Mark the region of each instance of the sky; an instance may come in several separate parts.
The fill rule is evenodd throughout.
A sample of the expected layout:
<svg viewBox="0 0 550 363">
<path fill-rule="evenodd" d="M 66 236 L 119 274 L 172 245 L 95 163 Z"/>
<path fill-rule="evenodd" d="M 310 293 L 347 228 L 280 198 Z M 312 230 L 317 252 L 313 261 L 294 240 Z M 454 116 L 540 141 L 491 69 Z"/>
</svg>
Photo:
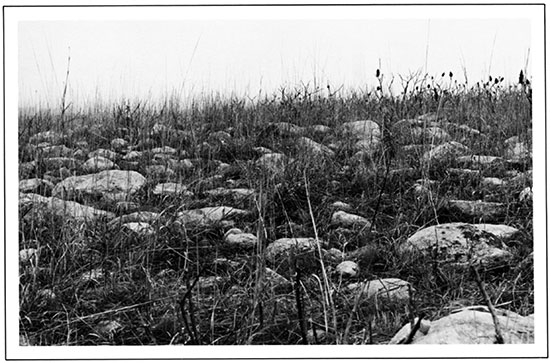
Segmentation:
<svg viewBox="0 0 550 363">
<path fill-rule="evenodd" d="M 402 7 L 390 12 L 377 12 L 365 7 L 336 7 L 332 9 L 309 7 L 293 10 L 292 17 L 276 8 L 255 9 L 245 16 L 231 8 L 222 9 L 221 13 L 206 8 L 201 14 L 192 14 L 194 9 L 164 8 L 156 17 L 105 16 L 105 12 L 79 20 L 69 16 L 48 19 L 46 14 L 17 22 L 19 106 L 58 106 L 63 93 L 67 69 L 69 73 L 66 100 L 76 105 L 124 99 L 162 100 L 166 95 L 191 96 L 210 95 L 214 93 L 246 95 L 250 97 L 277 92 L 281 87 L 294 88 L 303 84 L 325 88 L 328 83 L 332 89 L 371 89 L 378 84 L 374 74 L 379 67 L 388 83 L 393 76 L 395 85 L 416 72 L 441 77 L 442 73 L 452 71 L 456 81 L 463 83 L 466 76 L 470 84 L 487 79 L 489 75 L 516 81 L 520 70 L 531 67 L 532 21 L 520 12 L 516 14 L 508 8 L 473 8 L 474 12 L 461 8 L 446 6 L 443 11 L 428 7 Z"/>
</svg>

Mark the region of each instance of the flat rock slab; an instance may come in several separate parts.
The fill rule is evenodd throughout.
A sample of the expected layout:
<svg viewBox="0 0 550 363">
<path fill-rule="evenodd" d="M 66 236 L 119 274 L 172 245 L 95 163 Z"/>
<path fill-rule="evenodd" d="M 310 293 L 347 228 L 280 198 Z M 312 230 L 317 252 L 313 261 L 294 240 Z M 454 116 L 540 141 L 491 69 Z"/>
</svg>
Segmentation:
<svg viewBox="0 0 550 363">
<path fill-rule="evenodd" d="M 456 223 L 443 224 L 427 227 L 417 232 L 408 239 L 405 243 L 400 246 L 400 251 L 405 255 L 414 255 L 414 253 L 418 253 L 430 255 L 436 251 L 438 258 L 444 262 L 461 265 L 470 263 L 469 258 L 471 254 L 472 262 L 488 264 L 499 262 L 510 258 L 511 254 L 506 250 L 501 240 L 508 238 L 519 231 L 512 227 L 502 225 L 480 224 Z"/>
<path fill-rule="evenodd" d="M 473 309 L 466 308 L 458 312 L 442 318 L 433 322 L 424 322 L 424 329 L 419 330 L 414 337 L 411 344 L 495 344 L 495 330 L 493 318 L 485 307 L 480 311 L 477 307 Z M 497 316 L 505 344 L 534 344 L 534 316 L 525 317 L 510 311 L 496 309 Z M 410 332 L 410 324 L 407 324 L 392 338 L 389 344 L 398 344 L 403 342 L 408 336 Z"/>
<path fill-rule="evenodd" d="M 31 178 L 33 179 L 28 179 L 20 180 L 19 185 L 19 191 L 23 193 L 31 193 L 46 194 L 50 194 L 53 188 L 54 188 L 54 184 L 47 180 L 43 179 L 35 178 Z"/>
<path fill-rule="evenodd" d="M 378 305 L 379 308 L 383 308 L 390 305 L 395 306 L 395 304 L 403 305 L 409 303 L 410 296 L 410 292 L 414 290 L 409 282 L 403 280 L 398 278 L 383 278 L 359 283 L 354 283 L 347 286 L 348 289 L 353 291 L 357 294 L 361 293 L 361 301 L 366 302 L 372 302 L 376 304 L 380 303 L 384 305 Z"/>
<path fill-rule="evenodd" d="M 316 142 L 309 138 L 305 137 L 299 137 L 296 141 L 297 147 L 303 152 L 308 155 L 315 157 L 321 157 L 325 156 L 328 157 L 332 157 L 336 154 L 331 149 L 324 145 Z"/>
<path fill-rule="evenodd" d="M 371 224 L 367 218 L 357 215 L 348 213 L 344 211 L 338 211 L 332 214 L 331 220 L 331 224 L 335 226 L 346 227 L 344 228 L 353 227 L 361 227 L 370 228 Z"/>
<path fill-rule="evenodd" d="M 229 197 L 235 199 L 243 199 L 251 197 L 256 193 L 253 189 L 243 188 L 225 188 L 221 187 L 205 191 L 204 193 L 212 197 Z"/>
<path fill-rule="evenodd" d="M 123 200 L 138 191 L 145 185 L 146 179 L 139 173 L 134 171 L 116 170 L 107 170 L 99 173 L 70 177 L 57 184 L 52 193 L 53 196 L 67 199 L 71 199 L 78 195 L 89 196 L 101 196 L 106 199 Z"/>
<path fill-rule="evenodd" d="M 437 161 L 435 162 L 453 161 L 457 159 L 457 158 L 466 154 L 470 153 L 470 149 L 467 147 L 455 141 L 451 141 L 435 147 L 430 150 L 423 155 L 423 159 L 426 161 Z"/>
<path fill-rule="evenodd" d="M 45 132 L 40 132 L 34 135 L 30 138 L 29 143 L 34 144 L 38 144 L 44 142 L 48 142 L 52 144 L 56 144 L 61 142 L 64 138 L 65 136 L 62 134 L 58 133 L 54 131 L 43 131 Z"/>
<path fill-rule="evenodd" d="M 161 219 L 161 217 L 159 213 L 147 211 L 140 211 L 134 212 L 129 214 L 123 215 L 112 220 L 109 224 L 113 226 L 118 224 L 137 223 L 144 223 L 151 224 Z"/>
<path fill-rule="evenodd" d="M 130 222 L 122 225 L 122 227 L 140 236 L 151 236 L 155 234 L 155 230 L 154 229 L 149 223 L 145 222 Z"/>
<path fill-rule="evenodd" d="M 249 213 L 248 211 L 226 206 L 219 206 L 217 207 L 207 207 L 199 209 L 187 210 L 178 213 L 177 221 L 185 225 L 204 225 L 216 223 L 228 219 L 245 216 Z"/>
<path fill-rule="evenodd" d="M 191 196 L 194 194 L 190 191 L 189 191 L 185 185 L 178 183 L 168 182 L 170 183 L 163 183 L 157 184 L 153 190 L 153 195 L 168 196 L 173 196 L 178 195 Z"/>
<path fill-rule="evenodd" d="M 456 212 L 470 218 L 479 219 L 488 222 L 494 221 L 500 219 L 506 215 L 507 211 L 507 206 L 502 203 L 490 202 L 458 200 L 449 200 L 447 208 L 452 212 Z"/>
<path fill-rule="evenodd" d="M 105 149 L 98 149 L 93 151 L 88 154 L 88 158 L 93 158 L 97 156 L 99 156 L 110 160 L 115 161 L 120 158 L 120 154 L 117 153 L 111 150 Z"/>
<path fill-rule="evenodd" d="M 20 196 L 20 205 L 28 207 L 30 206 L 30 209 L 23 218 L 28 221 L 37 218 L 43 218 L 47 212 L 63 218 L 80 221 L 87 221 L 91 222 L 101 218 L 112 219 L 116 216 L 112 213 L 74 202 L 52 197 L 47 198 L 34 194 L 30 195 L 26 195 Z"/>
<path fill-rule="evenodd" d="M 466 167 L 479 167 L 497 164 L 505 162 L 502 158 L 496 156 L 482 155 L 473 155 L 469 156 L 461 156 L 457 158 L 458 163 Z"/>
<path fill-rule="evenodd" d="M 323 247 L 326 246 L 326 242 L 313 238 L 280 238 L 269 244 L 266 249 L 266 260 L 274 267 L 276 271 L 286 276 L 291 266 L 290 256 L 293 256 L 301 261 L 300 264 L 304 267 L 311 267 L 315 266 L 319 256 L 317 255 L 318 243 Z"/>
<path fill-rule="evenodd" d="M 44 158 L 39 162 L 49 171 L 54 171 L 58 170 L 62 168 L 66 168 L 72 170 L 76 169 L 80 167 L 82 163 L 81 161 L 71 157 L 53 157 L 49 158 Z"/>
<path fill-rule="evenodd" d="M 117 168 L 115 163 L 109 159 L 105 158 L 101 156 L 96 156 L 89 159 L 82 165 L 82 169 L 86 172 L 90 173 L 94 173 L 102 171 L 109 170 Z"/>
</svg>

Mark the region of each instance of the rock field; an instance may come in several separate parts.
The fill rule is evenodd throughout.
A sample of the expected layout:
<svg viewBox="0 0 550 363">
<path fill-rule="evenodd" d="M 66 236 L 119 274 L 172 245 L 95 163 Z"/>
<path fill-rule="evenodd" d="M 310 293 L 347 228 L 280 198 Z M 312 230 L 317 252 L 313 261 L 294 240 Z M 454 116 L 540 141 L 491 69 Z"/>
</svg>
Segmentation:
<svg viewBox="0 0 550 363">
<path fill-rule="evenodd" d="M 300 266 L 303 273 L 321 275 L 322 268 L 350 300 L 359 299 L 358 304 L 376 305 L 380 309 L 408 309 L 412 293 L 417 293 L 423 288 L 396 276 L 374 277 L 366 272 L 380 260 L 380 253 L 366 241 L 360 245 L 347 243 L 348 236 L 360 233 L 384 234 L 358 199 L 330 200 L 324 205 L 330 217 L 320 222 L 327 224 L 313 229 L 302 223 L 309 218 L 307 207 L 302 221 L 292 218 L 273 227 L 274 234 L 263 235 L 258 211 L 261 207 L 263 190 L 249 180 L 250 170 L 257 171 L 276 184 L 289 168 L 293 168 L 302 154 L 318 164 L 334 162 L 345 148 L 352 149 L 350 164 L 343 167 L 343 173 L 357 167 L 383 175 L 378 157 L 384 146 L 384 131 L 379 123 L 369 120 L 347 122 L 337 129 L 319 125 L 304 127 L 284 122 L 270 124 L 266 136 L 293 139 L 294 152 L 272 150 L 258 144 L 249 154 L 255 156 L 247 160 L 219 161 L 214 157 L 238 142 L 230 129 L 213 133 L 202 144 L 190 146 L 198 151 L 194 154 L 169 142 L 191 137 L 186 132 L 161 123 L 152 126 L 150 140 L 116 137 L 109 141 L 110 148 L 93 149 L 86 140 L 72 140 L 68 135 L 51 131 L 36 133 L 22 149 L 24 157 L 20 161 L 19 204 L 20 222 L 25 226 L 45 226 L 53 217 L 71 224 L 77 229 L 100 224 L 125 235 L 126 243 L 137 245 L 158 239 L 170 228 L 189 234 L 221 229 L 220 243 L 229 251 L 226 255 L 202 253 L 208 265 L 229 272 L 228 276 L 209 273 L 200 276 L 197 286 L 202 296 L 214 295 L 223 286 L 233 292 L 231 298 L 238 299 L 242 286 L 229 278 L 240 270 L 247 256 L 265 255 L 264 278 L 271 294 L 292 294 L 296 268 Z M 530 147 L 516 136 L 505 141 L 503 155 L 478 155 L 453 136 L 458 131 L 483 141 L 487 136 L 472 128 L 423 116 L 396 122 L 391 131 L 398 151 L 417 161 L 418 169 L 390 165 L 387 184 L 410 181 L 404 193 L 413 196 L 422 205 L 431 203 L 440 217 L 439 223 L 404 228 L 395 251 L 397 257 L 410 263 L 434 256 L 439 266 L 463 272 L 472 266 L 482 269 L 505 265 L 512 257 L 511 246 L 528 227 L 503 224 L 512 212 L 510 205 L 531 207 L 533 195 Z M 494 331 L 491 316 L 486 309 L 466 306 L 435 321 L 424 320 L 411 344 L 492 344 Z M 533 343 L 534 320 L 499 308 L 499 316 L 506 343 Z M 19 261 L 22 270 L 40 263 L 39 256 L 49 248 L 36 240 L 32 243 L 20 243 Z M 96 288 L 104 282 L 110 272 L 94 266 L 81 274 L 76 284 Z M 467 200 L 455 196 L 452 191 L 473 180 L 481 191 Z M 178 271 L 166 266 L 161 272 L 147 277 L 152 285 L 176 279 Z M 120 321 L 107 319 L 98 324 L 98 330 L 112 335 L 124 328 Z M 56 302 L 55 285 L 40 290 L 41 300 Z M 401 344 L 411 331 L 408 323 L 388 343 Z M 94 256 L 84 240 L 75 240 L 73 246 L 87 256 Z M 333 185 L 342 185 L 338 175 L 327 175 Z M 152 329 L 171 330 L 170 326 L 156 325 Z M 211 248 L 207 240 L 201 249 Z"/>
</svg>

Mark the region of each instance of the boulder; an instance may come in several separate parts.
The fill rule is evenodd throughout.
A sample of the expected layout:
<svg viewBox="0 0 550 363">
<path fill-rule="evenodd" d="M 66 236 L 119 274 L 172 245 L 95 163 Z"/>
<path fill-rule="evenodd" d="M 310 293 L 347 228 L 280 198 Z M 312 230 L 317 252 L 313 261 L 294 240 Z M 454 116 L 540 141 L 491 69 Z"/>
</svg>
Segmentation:
<svg viewBox="0 0 550 363">
<path fill-rule="evenodd" d="M 229 245 L 238 247 L 243 248 L 252 249 L 257 245 L 258 241 L 256 235 L 249 233 L 245 233 L 239 229 L 233 228 L 228 231 L 224 236 L 224 242 Z"/>
<path fill-rule="evenodd" d="M 218 198 L 229 197 L 236 200 L 252 197 L 255 193 L 254 189 L 242 188 L 232 188 L 230 189 L 221 187 L 214 189 L 208 190 L 204 192 L 207 195 Z"/>
<path fill-rule="evenodd" d="M 434 147 L 431 150 L 424 153 L 423 157 L 424 161 L 442 162 L 455 161 L 459 156 L 463 156 L 470 153 L 469 148 L 455 141 L 451 141 Z"/>
<path fill-rule="evenodd" d="M 143 152 L 137 151 L 131 151 L 127 153 L 122 159 L 126 161 L 138 161 L 143 156 Z"/>
<path fill-rule="evenodd" d="M 396 278 L 383 278 L 359 283 L 348 284 L 347 289 L 354 292 L 356 294 L 361 294 L 361 301 L 373 304 L 379 309 L 385 309 L 390 307 L 403 306 L 403 307 L 409 304 L 410 300 L 410 293 L 415 291 L 414 290 L 409 282 Z"/>
<path fill-rule="evenodd" d="M 58 170 L 62 168 L 66 168 L 72 170 L 79 168 L 82 162 L 74 158 L 68 157 L 52 157 L 50 158 L 45 158 L 41 160 L 41 164 L 44 166 L 47 171 L 54 171 Z"/>
<path fill-rule="evenodd" d="M 207 207 L 199 209 L 187 210 L 177 213 L 177 221 L 182 224 L 187 225 L 206 225 L 221 222 L 222 220 L 245 216 L 249 213 L 248 211 L 225 206 L 220 206 L 216 207 Z"/>
<path fill-rule="evenodd" d="M 508 159 L 514 161 L 522 161 L 531 158 L 531 152 L 526 142 L 520 141 L 519 137 L 515 136 L 508 139 L 504 141 L 505 147 L 504 156 Z"/>
<path fill-rule="evenodd" d="M 29 139 L 29 143 L 37 145 L 43 142 L 47 142 L 51 144 L 57 144 L 61 142 L 65 136 L 63 134 L 55 132 L 56 131 L 43 131 L 45 132 L 40 132 L 34 135 Z"/>
<path fill-rule="evenodd" d="M 352 278 L 357 276 L 360 270 L 358 264 L 352 261 L 344 261 L 337 265 L 336 270 L 336 271 L 338 275 L 343 277 L 344 278 Z"/>
<path fill-rule="evenodd" d="M 161 217 L 159 213 L 147 211 L 140 211 L 134 212 L 129 214 L 123 215 L 114 219 L 110 222 L 110 225 L 113 226 L 120 224 L 135 223 L 143 223 L 152 224 L 161 219 Z"/>
<path fill-rule="evenodd" d="M 363 120 L 361 121 L 346 122 L 341 126 L 345 134 L 353 140 L 355 140 L 355 148 L 358 150 L 362 150 L 372 155 L 380 146 L 382 139 L 382 132 L 380 126 L 376 122 L 369 120 Z"/>
<path fill-rule="evenodd" d="M 112 140 L 110 144 L 112 149 L 113 149 L 119 152 L 127 148 L 128 146 L 128 142 L 124 139 L 120 138 L 116 138 Z"/>
<path fill-rule="evenodd" d="M 35 193 L 47 196 L 50 195 L 54 187 L 54 184 L 47 180 L 36 178 L 28 179 L 20 180 L 19 185 L 19 191 L 23 193 Z"/>
<path fill-rule="evenodd" d="M 463 167 L 468 168 L 476 168 L 485 167 L 490 165 L 494 165 L 503 163 L 503 159 L 499 157 L 495 156 L 483 155 L 464 155 L 466 156 L 461 156 L 457 158 L 458 163 Z"/>
<path fill-rule="evenodd" d="M 481 263 L 491 265 L 510 259 L 511 255 L 501 240 L 507 239 L 519 231 L 512 227 L 502 225 L 455 223 L 447 223 L 424 228 L 411 236 L 399 248 L 401 253 L 411 259 L 418 253 L 432 256 L 436 255 L 440 261 L 459 266 L 467 266 L 471 261 L 475 264 Z"/>
<path fill-rule="evenodd" d="M 21 204 L 30 203 L 30 209 L 23 217 L 25 221 L 39 220 L 43 220 L 47 214 L 50 214 L 70 220 L 93 222 L 101 218 L 111 219 L 116 216 L 112 213 L 108 212 L 74 202 L 53 197 L 45 198 L 46 197 L 37 198 L 36 195 L 31 196 L 27 195 L 20 200 Z"/>
<path fill-rule="evenodd" d="M 74 151 L 64 145 L 54 145 L 52 146 L 48 146 L 40 148 L 41 147 L 37 148 L 37 156 L 44 158 L 55 157 L 72 157 L 74 153 Z"/>
<path fill-rule="evenodd" d="M 108 170 L 97 173 L 79 176 L 75 176 L 67 178 L 58 184 L 52 191 L 52 195 L 66 199 L 71 199 L 78 195 L 87 196 L 100 196 L 106 199 L 120 200 L 124 200 L 140 190 L 146 184 L 146 179 L 140 174 L 134 171 L 112 170 Z"/>
<path fill-rule="evenodd" d="M 476 201 L 456 200 L 449 200 L 447 207 L 451 213 L 468 218 L 488 222 L 499 220 L 506 216 L 507 211 L 507 207 L 504 203 Z"/>
<path fill-rule="evenodd" d="M 423 327 L 415 335 L 411 344 L 495 344 L 496 336 L 493 318 L 486 307 L 468 307 L 432 322 L 424 322 Z M 502 337 L 505 344 L 534 344 L 534 316 L 525 317 L 510 311 L 500 309 L 496 309 L 496 313 L 502 333 Z M 391 340 L 388 344 L 401 344 L 409 335 L 411 328 L 410 323 L 400 330 Z"/>
<path fill-rule="evenodd" d="M 292 256 L 301 261 L 300 264 L 302 268 L 313 266 L 315 266 L 319 256 L 317 255 L 318 242 L 322 247 L 326 246 L 326 242 L 313 238 L 280 238 L 269 244 L 266 249 L 266 259 L 273 267 L 274 265 L 276 271 L 287 275 L 289 267 L 291 267 L 289 259 Z"/>
<path fill-rule="evenodd" d="M 316 142 L 306 137 L 299 137 L 296 142 L 298 149 L 306 155 L 313 157 L 333 157 L 336 153 L 326 146 Z"/>
<path fill-rule="evenodd" d="M 98 149 L 89 153 L 88 154 L 88 158 L 93 158 L 99 156 L 108 159 L 112 161 L 116 161 L 120 158 L 119 154 L 113 151 L 106 149 Z"/>
<path fill-rule="evenodd" d="M 152 178 L 157 179 L 168 179 L 174 177 L 176 174 L 173 169 L 165 165 L 148 165 L 145 169 L 147 175 Z"/>
<path fill-rule="evenodd" d="M 186 186 L 182 184 L 169 182 L 170 183 L 161 183 L 156 185 L 152 192 L 154 195 L 165 196 L 173 196 L 177 195 L 184 196 L 193 196 L 192 192 L 188 190 Z"/>
<path fill-rule="evenodd" d="M 279 174 L 284 172 L 286 165 L 291 161 L 286 155 L 279 153 L 269 153 L 263 155 L 256 161 L 256 165 L 271 172 L 275 174 Z"/>
<path fill-rule="evenodd" d="M 109 159 L 100 156 L 96 156 L 89 159 L 81 166 L 83 170 L 88 173 L 94 173 L 106 170 L 116 169 L 117 167 L 115 163 Z"/>
<path fill-rule="evenodd" d="M 122 227 L 140 236 L 150 236 L 155 234 L 155 230 L 154 229 L 149 223 L 145 222 L 128 222 L 130 223 L 126 223 L 122 224 Z"/>
<path fill-rule="evenodd" d="M 332 215 L 331 220 L 331 225 L 347 228 L 351 227 L 355 227 L 370 228 L 371 224 L 367 218 L 357 215 L 348 213 L 343 211 L 337 211 Z"/>
</svg>

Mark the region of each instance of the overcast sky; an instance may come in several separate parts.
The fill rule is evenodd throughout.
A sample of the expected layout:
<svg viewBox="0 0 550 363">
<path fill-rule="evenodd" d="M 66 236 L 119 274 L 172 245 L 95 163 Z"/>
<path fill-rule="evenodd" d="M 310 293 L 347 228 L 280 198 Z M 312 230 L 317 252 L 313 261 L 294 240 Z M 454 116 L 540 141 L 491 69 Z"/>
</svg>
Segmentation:
<svg viewBox="0 0 550 363">
<path fill-rule="evenodd" d="M 442 10 L 426 7 L 400 7 L 396 11 L 376 13 L 366 7 L 340 7 L 332 20 L 330 9 L 310 7 L 294 10 L 291 18 L 277 8 L 257 8 L 243 16 L 242 12 L 232 16 L 220 16 L 216 11 L 205 9 L 201 16 L 195 16 L 189 8 L 160 8 L 160 13 L 152 19 L 127 16 L 88 16 L 76 21 L 69 14 L 52 21 L 44 12 L 44 21 L 38 16 L 18 22 L 19 104 L 58 103 L 62 93 L 69 54 L 70 67 L 68 99 L 78 105 L 100 98 L 111 101 L 126 97 L 153 100 L 161 99 L 166 94 L 198 95 L 216 92 L 233 92 L 255 96 L 260 91 L 270 93 L 283 86 L 292 87 L 301 83 L 317 84 L 323 87 L 329 82 L 332 88 L 371 88 L 376 86 L 375 71 L 380 66 L 387 79 L 393 74 L 399 84 L 399 77 L 421 70 L 437 76 L 452 70 L 459 83 L 464 81 L 464 68 L 471 84 L 492 75 L 516 81 L 519 71 L 525 67 L 532 43 L 531 20 L 520 13 L 515 18 L 509 8 L 474 8 L 475 12 L 448 6 Z M 230 14 L 236 8 L 225 8 L 225 14 Z M 265 16 L 274 12 L 281 16 Z"/>
</svg>

